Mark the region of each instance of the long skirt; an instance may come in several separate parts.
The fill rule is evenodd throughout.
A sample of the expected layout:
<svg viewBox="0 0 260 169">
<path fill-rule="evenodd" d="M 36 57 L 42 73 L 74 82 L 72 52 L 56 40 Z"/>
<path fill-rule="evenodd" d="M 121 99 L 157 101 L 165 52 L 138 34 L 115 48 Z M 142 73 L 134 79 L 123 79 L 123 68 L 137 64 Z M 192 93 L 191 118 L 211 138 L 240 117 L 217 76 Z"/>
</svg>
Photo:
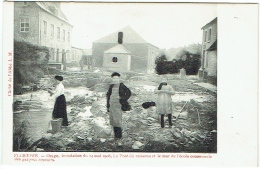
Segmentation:
<svg viewBox="0 0 260 169">
<path fill-rule="evenodd" d="M 52 115 L 53 115 L 53 118 L 61 118 L 63 119 L 62 124 L 64 126 L 68 126 L 68 121 L 66 107 L 66 100 L 64 95 L 60 95 L 56 100 L 55 103 Z"/>
</svg>

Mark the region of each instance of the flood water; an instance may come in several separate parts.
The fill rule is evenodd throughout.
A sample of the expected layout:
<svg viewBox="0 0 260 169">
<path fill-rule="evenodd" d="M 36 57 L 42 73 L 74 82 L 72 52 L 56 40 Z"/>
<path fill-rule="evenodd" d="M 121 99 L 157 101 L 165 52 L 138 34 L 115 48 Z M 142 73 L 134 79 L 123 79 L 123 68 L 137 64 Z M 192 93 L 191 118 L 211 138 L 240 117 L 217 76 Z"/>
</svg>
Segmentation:
<svg viewBox="0 0 260 169">
<path fill-rule="evenodd" d="M 26 120 L 27 127 L 28 125 L 27 132 L 27 136 L 31 138 L 31 141 L 35 141 L 41 138 L 43 134 L 45 134 L 47 131 L 49 127 L 49 123 L 52 117 L 52 112 L 55 100 L 53 96 L 52 98 L 47 91 L 41 90 L 39 91 L 26 93 L 22 95 L 15 95 L 14 98 L 14 102 L 17 101 L 28 102 L 32 101 L 32 108 L 29 108 L 29 110 L 22 110 L 22 112 L 14 112 L 13 117 L 13 124 L 15 128 L 20 126 L 24 120 L 25 122 Z M 87 95 L 85 94 L 91 95 L 93 91 L 89 91 L 87 88 L 81 87 L 77 87 L 79 88 L 70 88 L 66 89 L 65 96 L 67 101 L 71 100 L 75 95 Z M 68 118 L 69 122 L 71 117 L 70 117 L 69 113 L 72 107 L 68 106 L 67 105 Z M 37 105 L 40 105 L 40 108 L 35 108 L 33 105 L 34 102 L 37 102 Z"/>
</svg>

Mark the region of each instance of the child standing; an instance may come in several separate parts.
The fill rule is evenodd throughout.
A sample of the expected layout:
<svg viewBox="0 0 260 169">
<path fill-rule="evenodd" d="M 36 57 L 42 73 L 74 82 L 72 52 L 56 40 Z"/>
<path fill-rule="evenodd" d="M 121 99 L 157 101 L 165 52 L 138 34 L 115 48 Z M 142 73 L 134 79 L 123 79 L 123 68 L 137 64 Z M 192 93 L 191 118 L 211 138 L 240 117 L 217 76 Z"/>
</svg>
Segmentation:
<svg viewBox="0 0 260 169">
<path fill-rule="evenodd" d="M 173 86 L 171 86 L 167 84 L 167 80 L 166 78 L 162 78 L 162 84 L 161 82 L 158 88 L 158 90 L 155 90 L 155 94 L 157 94 L 156 110 L 159 115 L 161 115 L 161 127 L 164 128 L 164 115 L 166 114 L 168 115 L 169 125 L 171 128 L 172 124 L 172 102 L 171 95 L 174 95 L 175 93 L 172 87 Z"/>
</svg>

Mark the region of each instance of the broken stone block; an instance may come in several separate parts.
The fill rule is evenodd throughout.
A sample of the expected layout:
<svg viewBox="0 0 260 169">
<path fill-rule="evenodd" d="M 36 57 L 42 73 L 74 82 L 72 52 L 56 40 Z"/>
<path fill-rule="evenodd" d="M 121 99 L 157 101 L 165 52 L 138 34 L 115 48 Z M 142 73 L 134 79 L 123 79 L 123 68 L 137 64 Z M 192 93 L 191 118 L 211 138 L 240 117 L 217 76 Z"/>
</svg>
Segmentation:
<svg viewBox="0 0 260 169">
<path fill-rule="evenodd" d="M 132 146 L 133 149 L 140 149 L 140 146 L 141 148 L 144 144 L 139 141 L 135 141 L 133 145 Z"/>
<path fill-rule="evenodd" d="M 130 122 L 127 123 L 127 128 L 131 129 L 136 128 L 136 125 L 134 123 Z"/>
<path fill-rule="evenodd" d="M 101 138 L 105 138 L 110 137 L 112 130 L 111 128 L 107 123 L 105 119 L 106 118 L 100 117 L 98 117 L 93 120 L 94 121 L 93 128 L 95 132 L 95 135 L 100 138 L 101 136 Z"/>
<path fill-rule="evenodd" d="M 89 77 L 88 76 L 87 81 L 86 87 L 88 88 L 92 87 L 97 84 L 100 83 L 100 79 L 98 78 L 93 77 Z"/>
<path fill-rule="evenodd" d="M 36 152 L 44 152 L 45 150 L 41 148 L 36 148 Z"/>
<path fill-rule="evenodd" d="M 103 143 L 107 140 L 103 138 L 102 138 L 99 140 Z"/>
<path fill-rule="evenodd" d="M 92 137 L 88 137 L 87 140 L 90 142 L 93 140 Z"/>
</svg>

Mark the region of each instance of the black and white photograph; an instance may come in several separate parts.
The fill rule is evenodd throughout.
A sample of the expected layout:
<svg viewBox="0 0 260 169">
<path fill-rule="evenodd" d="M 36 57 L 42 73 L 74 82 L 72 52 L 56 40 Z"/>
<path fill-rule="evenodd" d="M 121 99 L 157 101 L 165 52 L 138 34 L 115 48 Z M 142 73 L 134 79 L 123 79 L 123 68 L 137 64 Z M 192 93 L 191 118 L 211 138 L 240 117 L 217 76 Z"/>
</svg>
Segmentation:
<svg viewBox="0 0 260 169">
<path fill-rule="evenodd" d="M 217 25 L 216 4 L 188 4 L 110 3 L 21 2 L 14 2 L 14 59 L 13 144 L 13 151 L 81 151 L 122 152 L 197 152 L 217 153 Z M 72 8 L 77 13 L 69 13 Z"/>
<path fill-rule="evenodd" d="M 259 28 L 259 3 L 181 2 L 143 2 L 77 1 L 13 1 L 3 3 L 3 46 L 2 111 L 1 115 L 2 137 L 0 144 L 2 148 L 2 164 L 29 165 L 100 166 L 124 166 L 181 167 L 185 166 L 202 167 L 251 167 L 258 166 L 259 157 L 258 94 Z"/>
</svg>

